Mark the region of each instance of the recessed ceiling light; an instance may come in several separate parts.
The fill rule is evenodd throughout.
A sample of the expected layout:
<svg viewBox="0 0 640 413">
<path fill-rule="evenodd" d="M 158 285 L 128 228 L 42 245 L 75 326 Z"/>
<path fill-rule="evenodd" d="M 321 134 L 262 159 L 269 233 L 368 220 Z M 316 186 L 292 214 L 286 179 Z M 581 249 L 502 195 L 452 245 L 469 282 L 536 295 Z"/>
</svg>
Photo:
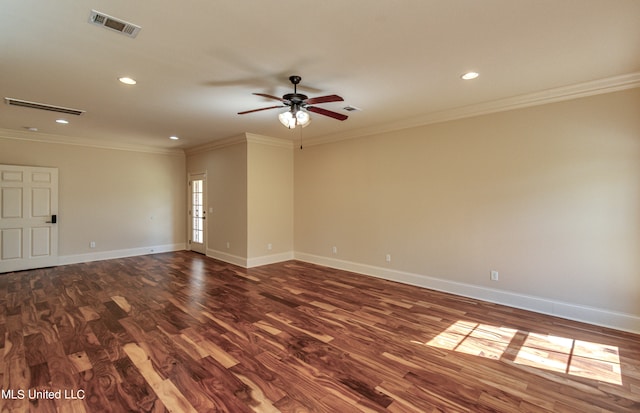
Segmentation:
<svg viewBox="0 0 640 413">
<path fill-rule="evenodd" d="M 460 77 L 465 80 L 469 80 L 476 79 L 479 75 L 479 73 L 475 72 L 467 72 Z"/>
<path fill-rule="evenodd" d="M 67 124 L 70 122 L 64 119 L 58 119 L 57 118 L 56 123 L 63 124 Z"/>
<path fill-rule="evenodd" d="M 172 140 L 179 140 L 179 137 L 177 136 L 170 136 L 169 139 Z"/>
<path fill-rule="evenodd" d="M 118 80 L 122 83 L 129 85 L 134 85 L 137 83 L 136 80 L 133 79 L 129 77 L 120 77 Z"/>
</svg>

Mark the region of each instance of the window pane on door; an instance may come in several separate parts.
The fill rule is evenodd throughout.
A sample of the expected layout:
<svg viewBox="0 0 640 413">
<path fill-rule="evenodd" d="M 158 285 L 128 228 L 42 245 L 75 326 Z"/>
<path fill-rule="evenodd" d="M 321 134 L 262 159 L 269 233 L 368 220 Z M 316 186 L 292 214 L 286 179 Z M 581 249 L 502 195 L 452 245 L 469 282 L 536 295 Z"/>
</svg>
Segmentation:
<svg viewBox="0 0 640 413">
<path fill-rule="evenodd" d="M 192 183 L 192 242 L 199 243 L 203 243 L 203 219 L 204 215 L 203 210 L 203 180 L 194 180 Z"/>
</svg>

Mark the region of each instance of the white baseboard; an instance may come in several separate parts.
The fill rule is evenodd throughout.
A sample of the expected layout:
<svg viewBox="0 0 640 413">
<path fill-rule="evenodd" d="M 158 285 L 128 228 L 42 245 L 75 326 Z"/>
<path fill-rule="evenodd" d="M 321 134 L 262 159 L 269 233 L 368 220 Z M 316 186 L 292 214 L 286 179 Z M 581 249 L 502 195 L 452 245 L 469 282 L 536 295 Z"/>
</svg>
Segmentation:
<svg viewBox="0 0 640 413">
<path fill-rule="evenodd" d="M 179 243 L 177 244 L 170 244 L 164 245 L 143 247 L 128 249 L 104 251 L 83 254 L 60 256 L 58 258 L 58 265 L 64 265 L 88 262 L 120 258 L 166 252 L 178 251 L 186 249 L 186 243 Z"/>
<path fill-rule="evenodd" d="M 245 268 L 249 268 L 281 262 L 294 259 L 294 253 L 293 251 L 250 258 L 242 257 L 217 250 L 207 249 L 207 256 L 218 260 Z"/>
<path fill-rule="evenodd" d="M 398 282 L 449 293 L 545 314 L 634 333 L 640 333 L 640 316 L 622 313 L 603 309 L 584 306 L 501 290 L 416 274 L 321 256 L 299 252 L 295 252 L 293 257 L 297 260 L 367 275 Z"/>
<path fill-rule="evenodd" d="M 249 268 L 276 263 L 290 260 L 294 259 L 294 252 L 292 251 L 282 253 L 274 254 L 251 258 L 247 259 L 247 268 Z"/>
<path fill-rule="evenodd" d="M 247 258 L 234 255 L 222 251 L 210 249 L 206 249 L 206 255 L 211 258 L 212 258 L 228 263 L 246 268 L 247 268 Z"/>
</svg>

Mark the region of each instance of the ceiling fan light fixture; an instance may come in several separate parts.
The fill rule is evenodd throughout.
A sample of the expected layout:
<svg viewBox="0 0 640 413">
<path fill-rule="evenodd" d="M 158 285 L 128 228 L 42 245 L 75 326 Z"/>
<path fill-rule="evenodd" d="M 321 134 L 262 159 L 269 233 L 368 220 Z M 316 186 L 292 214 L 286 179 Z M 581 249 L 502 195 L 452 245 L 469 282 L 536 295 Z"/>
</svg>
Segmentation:
<svg viewBox="0 0 640 413">
<path fill-rule="evenodd" d="M 296 117 L 297 123 L 304 127 L 308 125 L 310 121 L 310 117 L 308 113 L 307 112 L 302 110 L 298 110 L 296 113 Z"/>
<path fill-rule="evenodd" d="M 282 113 L 278 115 L 279 120 L 283 125 L 289 129 L 294 129 L 298 125 L 305 127 L 310 123 L 310 118 L 309 113 L 300 109 L 296 110 L 290 110 Z"/>
<path fill-rule="evenodd" d="M 288 129 L 292 129 L 296 127 L 297 119 L 293 115 L 291 111 L 287 111 L 278 115 L 279 120 L 282 124 L 284 126 L 288 128 Z"/>
</svg>

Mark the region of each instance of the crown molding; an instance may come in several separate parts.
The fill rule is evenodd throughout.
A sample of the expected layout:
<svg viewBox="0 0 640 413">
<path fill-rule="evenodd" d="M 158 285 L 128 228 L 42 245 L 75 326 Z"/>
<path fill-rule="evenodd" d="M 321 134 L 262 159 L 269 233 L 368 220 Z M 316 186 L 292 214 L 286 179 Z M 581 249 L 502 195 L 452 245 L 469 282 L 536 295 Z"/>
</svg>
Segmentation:
<svg viewBox="0 0 640 413">
<path fill-rule="evenodd" d="M 43 133 L 39 132 L 30 132 L 8 129 L 0 129 L 0 139 L 5 139 L 36 142 L 43 143 L 69 145 L 103 149 L 119 150 L 148 153 L 152 154 L 173 155 L 184 156 L 184 151 L 180 149 L 158 148 L 142 145 L 110 142 L 106 143 L 100 140 L 88 138 L 82 138 Z"/>
<path fill-rule="evenodd" d="M 438 123 L 472 117 L 564 101 L 625 90 L 640 87 L 640 72 L 612 77 L 520 95 L 431 113 L 390 123 L 362 128 L 345 132 L 333 134 L 307 140 L 304 146 L 311 146 L 402 130 Z"/>
<path fill-rule="evenodd" d="M 234 145 L 247 142 L 246 135 L 247 134 L 243 133 L 242 134 L 223 139 L 217 140 L 193 147 L 188 148 L 184 151 L 187 156 L 215 150 Z"/>
<path fill-rule="evenodd" d="M 216 150 L 230 146 L 243 143 L 253 143 L 280 147 L 289 149 L 293 148 L 293 142 L 282 138 L 278 138 L 246 132 L 232 137 L 214 141 L 194 147 L 189 148 L 185 150 L 187 156 L 201 153 Z"/>
<path fill-rule="evenodd" d="M 289 149 L 293 148 L 294 144 L 291 140 L 281 138 L 277 138 L 268 136 L 251 133 L 246 133 L 246 138 L 247 142 L 259 144 L 279 147 Z"/>
</svg>

